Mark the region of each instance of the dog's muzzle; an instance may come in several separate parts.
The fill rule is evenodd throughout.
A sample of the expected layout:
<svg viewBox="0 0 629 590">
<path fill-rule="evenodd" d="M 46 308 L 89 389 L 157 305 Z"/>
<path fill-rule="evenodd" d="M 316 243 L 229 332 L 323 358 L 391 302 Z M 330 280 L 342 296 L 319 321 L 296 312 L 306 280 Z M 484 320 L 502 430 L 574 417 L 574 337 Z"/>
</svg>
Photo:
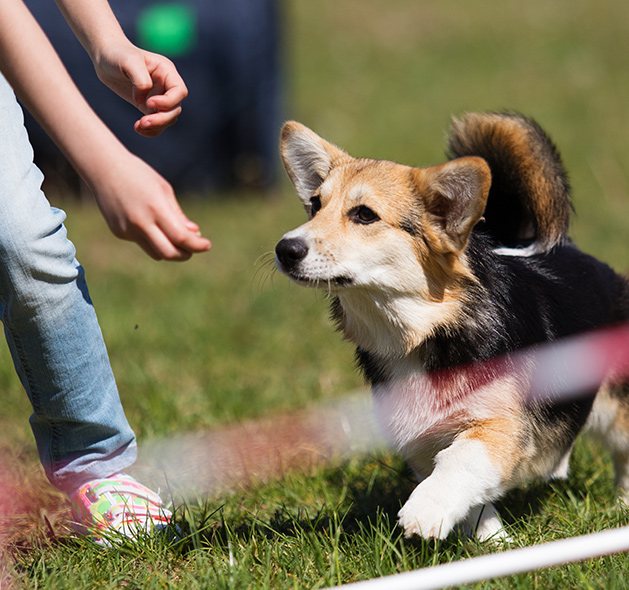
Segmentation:
<svg viewBox="0 0 629 590">
<path fill-rule="evenodd" d="M 277 245 L 275 249 L 276 259 L 281 270 L 285 272 L 290 273 L 295 270 L 299 263 L 307 256 L 309 249 L 305 241 L 299 238 L 283 238 Z"/>
</svg>

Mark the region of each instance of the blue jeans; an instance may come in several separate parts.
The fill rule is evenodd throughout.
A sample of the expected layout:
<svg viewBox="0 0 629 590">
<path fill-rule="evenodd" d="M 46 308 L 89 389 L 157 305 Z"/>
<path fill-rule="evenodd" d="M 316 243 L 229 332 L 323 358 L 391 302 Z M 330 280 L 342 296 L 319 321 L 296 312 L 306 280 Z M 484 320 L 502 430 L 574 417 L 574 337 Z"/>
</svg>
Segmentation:
<svg viewBox="0 0 629 590">
<path fill-rule="evenodd" d="M 30 420 L 41 461 L 47 476 L 54 486 L 70 494 L 88 480 L 108 476 L 127 467 L 134 462 L 136 453 L 135 437 L 124 415 L 102 335 L 86 285 L 83 270 L 75 258 L 75 248 L 67 237 L 64 225 L 65 215 L 62 211 L 51 207 L 40 189 L 43 176 L 33 162 L 33 154 L 23 123 L 23 114 L 8 83 L 0 73 L 0 313 L 16 370 L 29 397 L 34 411 Z"/>
</svg>

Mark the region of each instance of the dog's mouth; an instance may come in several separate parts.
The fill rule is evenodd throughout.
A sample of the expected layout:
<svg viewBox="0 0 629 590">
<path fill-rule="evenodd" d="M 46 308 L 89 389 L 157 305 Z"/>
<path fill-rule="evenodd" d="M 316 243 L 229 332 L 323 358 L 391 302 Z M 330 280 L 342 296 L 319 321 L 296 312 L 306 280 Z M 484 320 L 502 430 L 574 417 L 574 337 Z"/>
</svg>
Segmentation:
<svg viewBox="0 0 629 590">
<path fill-rule="evenodd" d="M 302 286 L 315 288 L 328 289 L 331 287 L 336 288 L 343 288 L 349 286 L 353 283 L 353 279 L 346 276 L 340 276 L 328 278 L 326 277 L 314 277 L 302 274 L 296 271 L 287 271 L 281 268 L 279 269 L 294 282 Z"/>
<path fill-rule="evenodd" d="M 308 265 L 304 263 L 309 253 L 310 248 L 307 242 L 301 238 L 291 237 L 285 237 L 276 245 L 276 265 L 278 269 L 296 283 L 304 286 L 324 288 L 341 288 L 352 284 L 353 280 L 347 275 L 326 276 L 325 265 L 318 263 Z"/>
</svg>

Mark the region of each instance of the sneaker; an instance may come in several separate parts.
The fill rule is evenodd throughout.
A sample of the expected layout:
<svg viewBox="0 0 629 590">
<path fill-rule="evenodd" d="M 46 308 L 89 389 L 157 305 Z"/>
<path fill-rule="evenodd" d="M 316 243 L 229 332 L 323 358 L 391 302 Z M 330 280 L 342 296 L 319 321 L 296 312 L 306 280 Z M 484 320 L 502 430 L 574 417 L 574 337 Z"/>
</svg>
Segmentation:
<svg viewBox="0 0 629 590">
<path fill-rule="evenodd" d="M 101 545 L 110 546 L 115 539 L 121 540 L 125 538 L 135 539 L 158 530 L 163 530 L 172 521 L 172 513 L 164 508 L 160 496 L 144 486 L 128 475 L 120 473 L 107 478 L 88 481 L 71 497 L 72 513 L 74 520 L 74 528 L 82 534 L 91 535 L 94 541 Z"/>
</svg>

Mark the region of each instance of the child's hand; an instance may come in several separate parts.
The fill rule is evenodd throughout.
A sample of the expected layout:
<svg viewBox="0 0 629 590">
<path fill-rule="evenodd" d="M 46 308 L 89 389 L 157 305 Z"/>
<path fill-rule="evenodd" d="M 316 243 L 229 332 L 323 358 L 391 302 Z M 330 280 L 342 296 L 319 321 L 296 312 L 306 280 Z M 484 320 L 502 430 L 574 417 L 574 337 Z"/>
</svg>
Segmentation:
<svg viewBox="0 0 629 590">
<path fill-rule="evenodd" d="M 43 32 L 21 0 L 0 0 L 0 69 L 20 97 L 93 191 L 101 211 L 112 232 L 119 238 L 135 241 L 154 259 L 187 260 L 192 254 L 210 250 L 211 242 L 200 235 L 198 226 L 187 218 L 180 208 L 171 185 L 149 165 L 128 151 L 96 115 L 78 91 Z M 84 46 L 94 49 L 90 54 L 99 74 L 112 89 L 146 113 L 135 126 L 143 135 L 156 135 L 175 121 L 181 110 L 180 103 L 188 93 L 185 86 L 169 59 L 137 49 L 126 39 L 105 0 L 57 0 L 71 18 L 74 30 L 83 31 L 82 25 L 92 33 L 79 36 Z M 107 47 L 107 56 L 98 48 Z"/>
<path fill-rule="evenodd" d="M 92 186 L 100 209 L 112 232 L 119 238 L 137 242 L 153 259 L 162 260 L 181 261 L 189 259 L 193 254 L 208 251 L 211 246 L 210 241 L 201 236 L 198 226 L 186 217 L 178 203 L 171 185 L 145 162 L 128 152 L 124 152 L 120 157 L 116 157 L 115 166 L 100 169 L 99 173 Z"/>
<path fill-rule="evenodd" d="M 115 46 L 107 46 L 107 52 L 94 57 L 94 64 L 99 79 L 117 94 L 138 108 L 144 115 L 134 125 L 135 130 L 143 136 L 152 137 L 159 135 L 163 130 L 175 123 L 182 110 L 180 104 L 186 97 L 188 93 L 187 87 L 171 61 L 163 56 L 139 49 L 128 41 Z"/>
</svg>

